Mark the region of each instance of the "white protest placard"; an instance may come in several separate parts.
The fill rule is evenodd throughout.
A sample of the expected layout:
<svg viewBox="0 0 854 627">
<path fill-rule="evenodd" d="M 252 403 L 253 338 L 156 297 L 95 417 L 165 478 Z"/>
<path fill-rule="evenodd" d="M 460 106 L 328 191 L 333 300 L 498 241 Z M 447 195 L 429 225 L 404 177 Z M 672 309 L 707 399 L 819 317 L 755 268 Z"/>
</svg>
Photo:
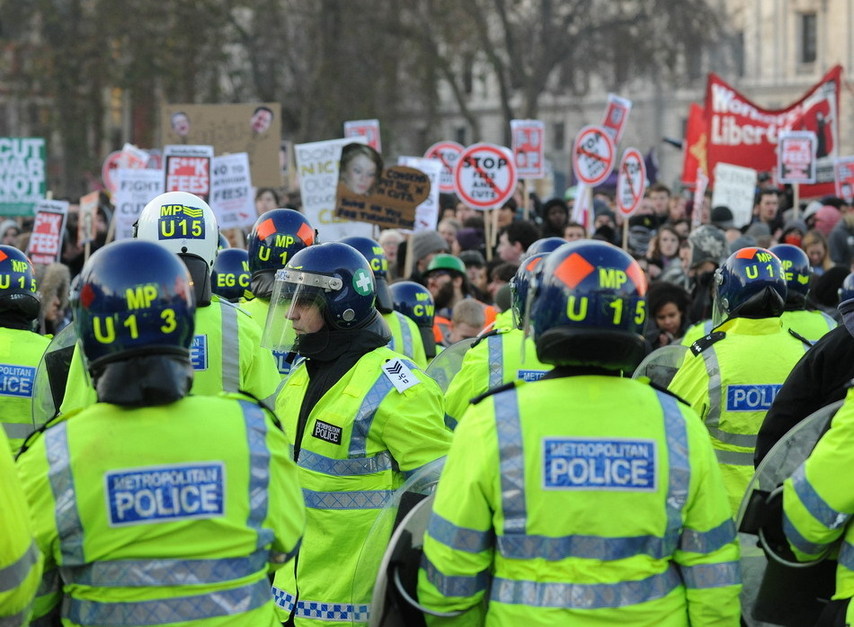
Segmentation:
<svg viewBox="0 0 854 627">
<path fill-rule="evenodd" d="M 372 237 L 373 228 L 371 224 L 340 219 L 335 216 L 340 159 L 342 147 L 352 142 L 367 143 L 363 136 L 294 145 L 296 167 L 302 200 L 303 212 L 312 226 L 318 230 L 318 238 L 320 242 L 336 241 L 349 236 Z"/>
<path fill-rule="evenodd" d="M 750 223 L 754 204 L 757 179 L 757 170 L 720 162 L 715 165 L 714 176 L 714 184 L 711 207 L 726 206 L 732 211 L 734 227 L 740 228 Z"/>
<path fill-rule="evenodd" d="M 646 187 L 646 169 L 643 155 L 636 148 L 627 148 L 624 152 L 619 166 L 616 193 L 617 204 L 620 211 L 624 216 L 631 216 L 640 204 Z"/>
<path fill-rule="evenodd" d="M 379 120 L 375 119 L 367 120 L 345 121 L 344 126 L 344 137 L 348 138 L 359 137 L 365 137 L 368 145 L 381 154 L 381 141 Z"/>
<path fill-rule="evenodd" d="M 544 157 L 544 141 L 545 127 L 543 122 L 538 120 L 510 120 L 512 143 L 511 147 L 515 157 L 518 179 L 536 179 L 543 178 L 545 174 Z"/>
<path fill-rule="evenodd" d="M 791 184 L 814 183 L 816 179 L 816 159 L 817 137 L 814 131 L 780 131 L 778 138 L 777 152 L 778 162 L 778 182 Z"/>
<path fill-rule="evenodd" d="M 709 183 L 709 178 L 701 168 L 697 168 L 695 188 L 693 194 L 693 210 L 691 216 L 691 228 L 692 230 L 701 225 L 705 193 Z"/>
<path fill-rule="evenodd" d="M 133 238 L 133 224 L 137 221 L 142 210 L 148 202 L 164 192 L 164 178 L 162 170 L 148 169 L 121 169 L 116 171 L 115 177 L 116 183 L 116 191 L 113 197 L 114 208 L 115 240 Z"/>
<path fill-rule="evenodd" d="M 616 151 L 613 139 L 602 127 L 592 126 L 586 126 L 581 129 L 576 137 L 573 149 L 573 170 L 578 179 L 587 185 L 593 187 L 605 180 L 613 169 L 616 159 Z"/>
<path fill-rule="evenodd" d="M 0 142 L 0 214 L 11 215 L 32 214 L 35 204 L 46 195 L 45 142 L 44 138 L 23 137 L 1 137 Z"/>
<path fill-rule="evenodd" d="M 605 112 L 601 126 L 612 138 L 615 145 L 619 144 L 624 129 L 630 112 L 632 107 L 632 101 L 618 96 L 612 93 L 609 93 Z"/>
<path fill-rule="evenodd" d="M 96 234 L 95 221 L 100 195 L 98 191 L 93 191 L 81 197 L 79 204 L 77 240 L 78 245 L 81 246 L 94 240 Z"/>
<path fill-rule="evenodd" d="M 844 199 L 849 206 L 854 200 L 854 156 L 838 157 L 834 163 L 835 192 L 837 197 Z"/>
<path fill-rule="evenodd" d="M 165 179 L 165 191 L 182 191 L 194 194 L 207 201 L 210 192 L 211 180 L 211 161 L 214 156 L 213 146 L 203 145 L 167 145 L 164 149 Z"/>
<path fill-rule="evenodd" d="M 209 203 L 216 216 L 219 229 L 250 226 L 254 225 L 256 214 L 252 191 L 250 166 L 248 153 L 235 153 L 213 157 L 212 163 L 212 182 Z"/>
<path fill-rule="evenodd" d="M 429 147 L 425 153 L 424 158 L 431 159 L 438 159 L 442 164 L 442 168 L 439 181 L 439 191 L 442 193 L 455 193 L 454 176 L 454 168 L 458 159 L 464 148 L 461 144 L 451 141 L 442 141 L 434 144 Z"/>
<path fill-rule="evenodd" d="M 35 220 L 29 242 L 27 253 L 34 264 L 49 264 L 60 261 L 62 246 L 62 238 L 69 205 L 68 201 L 46 200 L 37 201 Z"/>
<path fill-rule="evenodd" d="M 456 163 L 454 171 L 455 188 L 458 198 L 471 207 L 483 210 L 501 207 L 515 192 L 517 178 L 515 160 L 511 151 L 506 147 L 485 143 L 479 143 L 468 147 L 463 151 Z"/>
<path fill-rule="evenodd" d="M 410 156 L 399 156 L 398 165 L 411 167 L 422 171 L 429 177 L 430 185 L 430 193 L 427 199 L 416 207 L 414 231 L 436 229 L 439 213 L 439 181 L 443 167 L 442 162 L 436 159 L 428 159 Z"/>
</svg>

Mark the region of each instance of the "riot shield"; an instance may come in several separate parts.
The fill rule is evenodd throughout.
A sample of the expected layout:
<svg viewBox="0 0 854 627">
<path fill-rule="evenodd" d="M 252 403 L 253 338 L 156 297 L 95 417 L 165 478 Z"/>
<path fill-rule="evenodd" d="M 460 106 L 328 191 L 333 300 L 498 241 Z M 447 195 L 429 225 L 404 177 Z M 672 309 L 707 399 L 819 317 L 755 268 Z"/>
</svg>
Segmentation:
<svg viewBox="0 0 854 627">
<path fill-rule="evenodd" d="M 73 324 L 69 324 L 53 337 L 38 365 L 35 381 L 32 409 L 33 427 L 38 428 L 56 416 L 63 401 L 69 371 L 77 339 L 77 335 Z"/>
<path fill-rule="evenodd" d="M 443 350 L 431 361 L 426 370 L 426 374 L 436 381 L 442 390 L 443 393 L 446 392 L 451 381 L 461 368 L 462 362 L 465 354 L 472 345 L 481 338 L 469 338 L 451 345 Z"/>
<path fill-rule="evenodd" d="M 408 584 L 406 588 L 414 593 L 421 551 L 413 563 L 406 563 L 401 573 L 396 572 L 401 569 L 400 555 L 393 556 L 392 548 L 401 541 L 402 535 L 408 543 L 416 538 L 420 550 L 421 539 L 427 527 L 434 492 L 446 458 L 440 458 L 420 469 L 395 491 L 378 515 L 360 552 L 353 582 L 353 605 L 364 603 L 360 596 L 366 582 L 373 582 L 373 589 L 369 624 L 389 627 L 419 624 L 420 613 L 398 599 L 394 580 L 401 582 L 405 579 Z"/>
<path fill-rule="evenodd" d="M 762 530 L 761 520 L 769 502 L 780 498 L 780 486 L 803 462 L 829 427 L 831 420 L 844 401 L 838 401 L 815 412 L 793 427 L 770 451 L 760 464 L 747 489 L 736 519 L 742 551 L 741 568 L 743 587 L 741 598 L 743 618 L 748 625 L 755 626 L 773 625 L 796 626 L 814 624 L 827 601 L 833 593 L 836 562 L 828 559 L 807 563 L 795 562 L 776 553 L 767 541 Z"/>
<path fill-rule="evenodd" d="M 677 344 L 671 344 L 657 349 L 653 351 L 643 359 L 632 375 L 633 380 L 645 377 L 660 387 L 666 389 L 681 366 L 686 356 L 691 355 L 688 347 Z"/>
</svg>

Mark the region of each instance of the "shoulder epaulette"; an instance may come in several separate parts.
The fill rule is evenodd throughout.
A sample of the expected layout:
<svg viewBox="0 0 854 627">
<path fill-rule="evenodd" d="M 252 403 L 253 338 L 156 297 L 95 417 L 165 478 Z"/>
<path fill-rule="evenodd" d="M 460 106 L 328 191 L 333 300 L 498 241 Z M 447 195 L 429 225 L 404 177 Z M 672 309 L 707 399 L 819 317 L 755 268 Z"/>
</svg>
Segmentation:
<svg viewBox="0 0 854 627">
<path fill-rule="evenodd" d="M 476 405 L 486 398 L 495 394 L 512 389 L 512 388 L 516 387 L 517 383 L 516 381 L 512 381 L 505 384 L 490 389 L 478 396 L 473 398 L 470 402 L 472 405 Z"/>
<path fill-rule="evenodd" d="M 479 344 L 483 340 L 489 337 L 501 334 L 504 331 L 501 329 L 494 329 L 484 334 L 479 336 L 478 336 L 476 340 L 471 344 L 470 348 L 473 348 Z"/>
<path fill-rule="evenodd" d="M 787 330 L 790 335 L 799 340 L 807 346 L 807 348 L 811 348 L 815 343 L 807 339 L 789 327 Z"/>
<path fill-rule="evenodd" d="M 722 331 L 714 331 L 709 334 L 693 342 L 690 348 L 691 351 L 695 356 L 700 354 L 715 343 L 725 338 L 726 337 L 726 333 Z"/>
</svg>

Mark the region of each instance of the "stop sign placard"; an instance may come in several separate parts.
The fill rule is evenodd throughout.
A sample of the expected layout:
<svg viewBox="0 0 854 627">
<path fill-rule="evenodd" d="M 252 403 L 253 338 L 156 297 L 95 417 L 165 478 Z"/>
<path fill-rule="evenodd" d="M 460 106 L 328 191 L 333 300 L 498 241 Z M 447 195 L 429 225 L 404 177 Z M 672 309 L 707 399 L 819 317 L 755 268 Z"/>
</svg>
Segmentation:
<svg viewBox="0 0 854 627">
<path fill-rule="evenodd" d="M 479 143 L 468 147 L 461 154 L 454 168 L 454 176 L 455 190 L 461 201 L 476 209 L 488 209 L 500 207 L 514 194 L 517 181 L 517 171 L 513 153 L 506 147 L 485 143 Z"/>
<path fill-rule="evenodd" d="M 573 149 L 573 169 L 579 180 L 588 185 L 593 186 L 597 185 L 606 179 L 614 166 L 615 158 L 615 148 L 613 140 L 604 128 L 597 126 L 586 126 L 579 131 Z"/>
<path fill-rule="evenodd" d="M 443 193 L 452 193 L 455 191 L 453 174 L 454 167 L 458 159 L 464 148 L 461 144 L 451 141 L 445 141 L 436 143 L 429 147 L 423 158 L 430 158 L 437 159 L 442 162 L 442 167 L 439 178 L 439 190 Z"/>
</svg>

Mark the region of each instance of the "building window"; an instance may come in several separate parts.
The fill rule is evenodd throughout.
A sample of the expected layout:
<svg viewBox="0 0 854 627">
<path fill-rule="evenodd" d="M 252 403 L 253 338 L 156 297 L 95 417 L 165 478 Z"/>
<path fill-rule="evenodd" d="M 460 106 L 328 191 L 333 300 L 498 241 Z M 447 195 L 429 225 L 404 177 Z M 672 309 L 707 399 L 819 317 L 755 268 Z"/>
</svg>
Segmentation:
<svg viewBox="0 0 854 627">
<path fill-rule="evenodd" d="M 565 122 L 558 122 L 554 124 L 553 131 L 552 147 L 554 151 L 563 151 L 565 147 Z"/>
<path fill-rule="evenodd" d="M 458 126 L 455 130 L 455 141 L 463 146 L 467 145 L 466 138 L 466 130 L 465 126 Z"/>
<path fill-rule="evenodd" d="M 817 56 L 817 13 L 801 13 L 800 54 L 800 63 L 807 64 L 816 62 Z"/>
</svg>

